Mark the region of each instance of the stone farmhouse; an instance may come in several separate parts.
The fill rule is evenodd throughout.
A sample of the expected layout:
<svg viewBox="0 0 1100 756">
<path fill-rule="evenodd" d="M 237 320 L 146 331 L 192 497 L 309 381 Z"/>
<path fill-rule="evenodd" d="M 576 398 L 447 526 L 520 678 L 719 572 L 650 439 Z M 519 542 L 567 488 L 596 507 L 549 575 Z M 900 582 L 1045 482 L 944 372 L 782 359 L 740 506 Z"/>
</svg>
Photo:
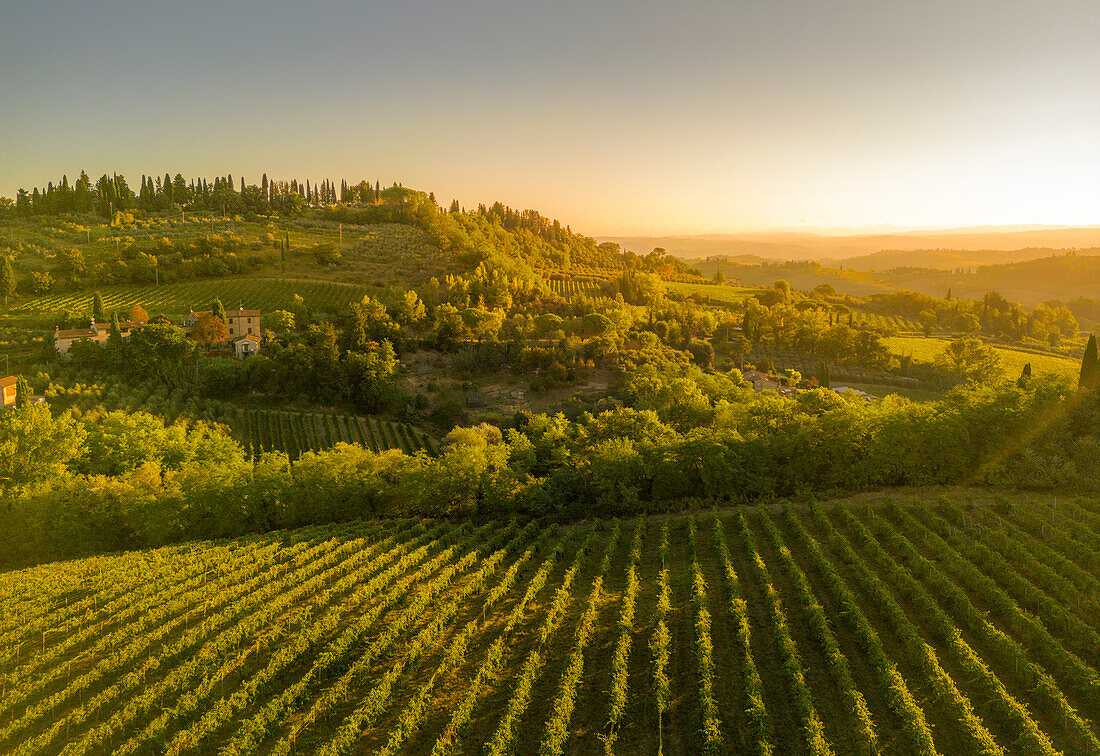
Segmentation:
<svg viewBox="0 0 1100 756">
<path fill-rule="evenodd" d="M 66 357 L 72 344 L 82 339 L 86 339 L 102 345 L 106 342 L 110 332 L 110 323 L 96 323 L 92 320 L 87 328 L 69 329 L 63 330 L 59 328 L 55 328 L 55 345 L 62 358 Z M 132 323 L 128 321 L 120 324 L 120 331 L 123 338 L 127 338 L 134 329 L 142 327 L 143 323 Z"/>
<path fill-rule="evenodd" d="M 229 340 L 234 341 L 246 335 L 260 335 L 260 310 L 247 310 L 239 307 L 235 310 L 227 310 L 226 315 Z M 196 312 L 192 310 L 189 314 L 186 326 L 191 326 L 202 316 L 211 314 L 211 311 L 202 311 Z"/>
<path fill-rule="evenodd" d="M 228 334 L 227 343 L 233 347 L 234 355 L 237 359 L 243 359 L 259 352 L 261 344 L 260 311 L 253 309 L 244 309 L 239 306 L 236 310 L 226 310 L 226 323 Z M 189 333 L 191 327 L 200 317 L 211 314 L 211 311 L 195 311 L 191 310 L 185 324 L 185 330 Z"/>
</svg>

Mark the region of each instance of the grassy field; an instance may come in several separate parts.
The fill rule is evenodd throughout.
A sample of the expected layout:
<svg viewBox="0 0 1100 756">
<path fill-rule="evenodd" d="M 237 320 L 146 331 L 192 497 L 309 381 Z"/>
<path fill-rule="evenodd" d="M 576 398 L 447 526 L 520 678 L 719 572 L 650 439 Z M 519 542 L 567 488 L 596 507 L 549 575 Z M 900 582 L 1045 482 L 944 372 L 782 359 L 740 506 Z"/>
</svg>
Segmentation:
<svg viewBox="0 0 1100 756">
<path fill-rule="evenodd" d="M 698 754 L 703 753 L 1096 754 L 1100 691 L 1096 662 L 1100 625 L 1100 505 L 1093 501 L 964 500 L 955 492 L 950 498 L 743 510 L 560 526 L 504 522 L 360 522 L 72 561 L 0 575 L 0 752 L 21 754 L 348 753 Z"/>
<path fill-rule="evenodd" d="M 1039 354 L 1000 347 L 993 347 L 1001 356 L 1006 375 L 1014 378 L 1020 375 L 1026 362 L 1031 363 L 1034 374 L 1049 373 L 1062 376 L 1075 381 L 1078 377 L 1081 363 L 1068 357 L 1046 354 Z M 911 356 L 918 361 L 931 362 L 943 351 L 950 340 L 939 338 L 931 338 L 901 336 L 883 338 L 884 343 L 893 354 Z"/>
<path fill-rule="evenodd" d="M 667 292 L 684 296 L 696 294 L 704 299 L 719 303 L 737 303 L 743 301 L 760 290 L 754 288 L 671 281 L 665 281 Z"/>
</svg>

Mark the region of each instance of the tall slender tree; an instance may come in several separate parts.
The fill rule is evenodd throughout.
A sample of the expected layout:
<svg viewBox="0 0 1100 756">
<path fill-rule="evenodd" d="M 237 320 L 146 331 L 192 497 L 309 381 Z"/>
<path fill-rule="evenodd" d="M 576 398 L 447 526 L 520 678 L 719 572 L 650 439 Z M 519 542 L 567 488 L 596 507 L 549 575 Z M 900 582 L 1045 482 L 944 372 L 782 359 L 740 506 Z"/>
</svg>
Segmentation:
<svg viewBox="0 0 1100 756">
<path fill-rule="evenodd" d="M 222 321 L 223 325 L 227 323 L 227 316 L 225 308 L 219 297 L 213 301 L 211 308 L 211 314 Z"/>
<path fill-rule="evenodd" d="M 93 296 L 92 309 L 92 316 L 94 321 L 98 323 L 103 321 L 105 317 L 104 305 L 102 297 L 99 291 L 96 291 Z"/>
<path fill-rule="evenodd" d="M 20 409 L 29 405 L 31 395 L 29 385 L 23 376 L 18 376 L 16 384 L 16 396 L 15 405 L 16 409 Z"/>
<path fill-rule="evenodd" d="M 1082 361 L 1079 383 L 1080 388 L 1085 389 L 1091 389 L 1096 387 L 1100 382 L 1100 362 L 1098 362 L 1098 355 L 1097 340 L 1095 334 L 1091 334 L 1088 341 Z"/>
<path fill-rule="evenodd" d="M 7 306 L 9 297 L 14 295 L 16 291 L 16 281 L 10 257 L 4 256 L 2 265 L 0 263 L 0 296 L 3 296 L 4 306 Z"/>
</svg>

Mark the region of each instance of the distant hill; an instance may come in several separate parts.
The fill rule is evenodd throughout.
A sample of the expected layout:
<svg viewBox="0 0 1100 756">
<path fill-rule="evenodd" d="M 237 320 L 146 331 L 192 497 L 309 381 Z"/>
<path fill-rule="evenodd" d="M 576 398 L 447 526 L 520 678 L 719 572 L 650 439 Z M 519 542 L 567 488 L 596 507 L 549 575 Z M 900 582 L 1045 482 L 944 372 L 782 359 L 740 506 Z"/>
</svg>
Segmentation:
<svg viewBox="0 0 1100 756">
<path fill-rule="evenodd" d="M 674 255 L 686 258 L 704 258 L 715 255 L 753 255 L 772 260 L 841 260 L 875 254 L 887 250 L 895 252 L 979 250 L 986 256 L 995 252 L 1035 250 L 1033 257 L 1042 257 L 1052 249 L 1079 249 L 1100 247 L 1100 226 L 1073 227 L 1012 226 L 881 233 L 773 232 L 663 236 L 598 237 L 598 241 L 616 242 L 626 249 L 643 254 L 659 246 Z M 964 267 L 969 265 L 1016 261 L 1024 258 L 976 260 L 969 263 L 933 265 L 927 262 L 900 263 L 928 267 Z"/>
<path fill-rule="evenodd" d="M 808 290 L 827 282 L 844 293 L 860 296 L 900 289 L 912 290 L 931 296 L 944 297 L 949 289 L 955 297 L 979 299 L 987 292 L 996 290 L 1008 299 L 1033 307 L 1045 301 L 1055 299 L 1065 302 L 1081 297 L 1096 298 L 1100 288 L 1100 256 L 1092 249 L 1089 254 L 1065 253 L 1047 256 L 1002 264 L 943 269 L 909 267 L 886 270 L 863 270 L 844 261 L 743 263 L 733 259 L 713 257 L 693 262 L 705 277 L 720 269 L 728 277 L 737 278 L 745 285 L 771 286 L 778 279 L 787 280 L 795 289 Z"/>
<path fill-rule="evenodd" d="M 885 250 L 867 255 L 847 258 L 836 262 L 846 270 L 886 271 L 898 268 L 920 268 L 942 270 L 955 270 L 1014 263 L 1066 254 L 1071 251 L 1078 255 L 1100 255 L 1100 247 L 1069 250 L 1048 248 L 1028 248 L 1012 250 L 961 250 L 939 249 L 904 250 Z"/>
</svg>

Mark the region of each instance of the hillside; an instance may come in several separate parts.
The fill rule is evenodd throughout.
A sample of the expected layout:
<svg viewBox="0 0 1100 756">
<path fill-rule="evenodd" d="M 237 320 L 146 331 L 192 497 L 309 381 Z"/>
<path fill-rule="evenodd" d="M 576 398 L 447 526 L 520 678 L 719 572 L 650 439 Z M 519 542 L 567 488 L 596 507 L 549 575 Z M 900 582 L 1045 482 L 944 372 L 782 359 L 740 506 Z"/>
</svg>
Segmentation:
<svg viewBox="0 0 1100 756">
<path fill-rule="evenodd" d="M 901 505 L 876 502 L 750 510 L 557 526 L 532 523 L 358 522 L 56 564 L 0 576 L 0 597 L 4 601 L 0 748 L 10 753 L 301 753 L 562 753 L 681 754 L 759 752 L 908 753 L 1095 753 L 1097 605 L 1100 510 L 1095 504 L 951 494 L 932 500 L 903 495 Z"/>
<path fill-rule="evenodd" d="M 1079 297 L 1094 298 L 1100 286 L 1100 256 L 1090 254 L 1062 253 L 1051 256 L 1047 249 L 1044 256 L 1012 263 L 940 270 L 913 266 L 882 269 L 851 267 L 838 262 L 770 262 L 746 264 L 720 258 L 692 261 L 705 277 L 720 269 L 727 277 L 736 278 L 746 285 L 771 286 L 778 279 L 787 280 L 795 289 L 810 290 L 826 282 L 844 293 L 858 297 L 898 290 L 914 291 L 929 296 L 942 298 L 950 291 L 955 298 L 980 299 L 991 290 L 1011 300 L 1032 308 L 1048 300 L 1066 302 Z"/>
</svg>

